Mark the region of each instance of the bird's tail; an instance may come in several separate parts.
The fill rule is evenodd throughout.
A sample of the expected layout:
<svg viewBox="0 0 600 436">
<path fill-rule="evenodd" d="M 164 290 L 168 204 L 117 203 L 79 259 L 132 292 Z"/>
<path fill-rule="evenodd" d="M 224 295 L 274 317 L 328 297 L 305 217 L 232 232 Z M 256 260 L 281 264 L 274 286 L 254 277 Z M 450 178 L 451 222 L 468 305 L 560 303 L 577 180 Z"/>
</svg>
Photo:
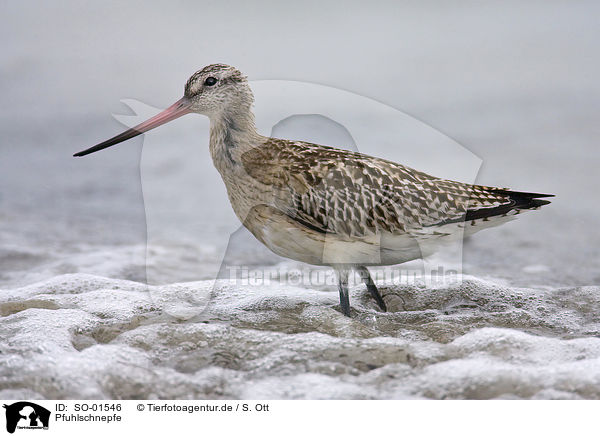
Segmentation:
<svg viewBox="0 0 600 436">
<path fill-rule="evenodd" d="M 498 189 L 496 193 L 506 197 L 506 202 L 500 205 L 493 207 L 489 207 L 470 209 L 467 212 L 465 220 L 468 221 L 472 220 L 490 218 L 495 216 L 504 215 L 512 211 L 516 211 L 536 209 L 542 206 L 550 203 L 550 201 L 541 199 L 555 196 L 552 194 L 547 194 L 502 190 Z"/>
</svg>

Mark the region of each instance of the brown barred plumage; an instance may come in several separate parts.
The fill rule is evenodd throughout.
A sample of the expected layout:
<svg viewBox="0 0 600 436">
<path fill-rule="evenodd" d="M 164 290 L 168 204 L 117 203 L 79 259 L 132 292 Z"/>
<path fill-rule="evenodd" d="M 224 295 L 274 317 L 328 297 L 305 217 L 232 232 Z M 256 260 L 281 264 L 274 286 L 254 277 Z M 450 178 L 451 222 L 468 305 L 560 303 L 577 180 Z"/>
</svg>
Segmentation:
<svg viewBox="0 0 600 436">
<path fill-rule="evenodd" d="M 382 232 L 394 234 L 414 233 L 416 237 L 423 228 L 467 220 L 469 212 L 482 211 L 498 211 L 497 216 L 509 211 L 497 208 L 505 206 L 509 209 L 537 207 L 548 202 L 517 203 L 514 198 L 515 193 L 506 189 L 474 185 L 437 178 L 396 163 L 358 153 L 310 143 L 268 138 L 262 143 L 241 155 L 244 170 L 258 182 L 285 190 L 282 202 L 279 198 L 274 205 L 292 217 L 306 223 L 322 232 L 335 234 L 347 238 L 360 238 Z M 525 194 L 534 198 L 547 196 L 542 194 Z"/>
</svg>

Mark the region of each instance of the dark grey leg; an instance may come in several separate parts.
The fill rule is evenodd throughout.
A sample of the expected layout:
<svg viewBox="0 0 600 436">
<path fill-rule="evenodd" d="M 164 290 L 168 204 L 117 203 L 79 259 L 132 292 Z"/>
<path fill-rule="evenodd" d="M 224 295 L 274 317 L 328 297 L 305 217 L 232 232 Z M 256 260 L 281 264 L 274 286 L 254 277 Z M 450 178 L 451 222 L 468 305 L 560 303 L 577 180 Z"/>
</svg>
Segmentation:
<svg viewBox="0 0 600 436">
<path fill-rule="evenodd" d="M 341 309 L 344 315 L 350 317 L 350 306 L 348 290 L 348 270 L 337 270 L 338 280 L 338 286 L 339 290 L 340 302 Z"/>
<path fill-rule="evenodd" d="M 372 279 L 368 270 L 365 266 L 358 266 L 354 267 L 361 277 L 371 295 L 376 301 L 378 305 L 383 312 L 387 311 L 386 305 L 377 288 Z"/>
</svg>

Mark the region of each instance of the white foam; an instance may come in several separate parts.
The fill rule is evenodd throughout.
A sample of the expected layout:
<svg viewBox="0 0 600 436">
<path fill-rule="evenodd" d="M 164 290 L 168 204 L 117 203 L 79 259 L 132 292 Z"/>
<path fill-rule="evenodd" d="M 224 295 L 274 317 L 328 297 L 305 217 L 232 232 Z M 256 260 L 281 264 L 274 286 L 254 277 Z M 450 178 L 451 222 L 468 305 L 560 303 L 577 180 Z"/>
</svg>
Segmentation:
<svg viewBox="0 0 600 436">
<path fill-rule="evenodd" d="M 313 290 L 298 286 L 277 285 L 265 286 L 236 285 L 224 280 L 153 286 L 83 274 L 68 274 L 23 287 L 4 290 L 0 295 L 0 331 L 4 339 L 0 344 L 0 376 L 2 397 L 61 398 L 507 398 L 600 398 L 600 325 L 596 312 L 600 295 L 596 287 L 540 290 L 510 287 L 465 276 L 464 283 L 435 288 L 402 286 L 380 288 L 394 312 L 380 314 L 362 286 L 351 289 L 354 318 L 344 317 L 337 308 L 337 293 L 328 289 Z"/>
</svg>

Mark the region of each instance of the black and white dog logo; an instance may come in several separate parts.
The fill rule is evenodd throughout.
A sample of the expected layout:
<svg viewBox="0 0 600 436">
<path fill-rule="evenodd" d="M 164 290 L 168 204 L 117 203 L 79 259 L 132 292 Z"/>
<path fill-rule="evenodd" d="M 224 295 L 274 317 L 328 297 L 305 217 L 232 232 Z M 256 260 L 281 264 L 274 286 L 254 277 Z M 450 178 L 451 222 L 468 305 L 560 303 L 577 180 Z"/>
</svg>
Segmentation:
<svg viewBox="0 0 600 436">
<path fill-rule="evenodd" d="M 50 417 L 50 411 L 43 407 L 31 402 L 22 401 L 3 406 L 6 410 L 6 428 L 9 433 L 14 433 L 16 429 L 48 429 Z"/>
</svg>

